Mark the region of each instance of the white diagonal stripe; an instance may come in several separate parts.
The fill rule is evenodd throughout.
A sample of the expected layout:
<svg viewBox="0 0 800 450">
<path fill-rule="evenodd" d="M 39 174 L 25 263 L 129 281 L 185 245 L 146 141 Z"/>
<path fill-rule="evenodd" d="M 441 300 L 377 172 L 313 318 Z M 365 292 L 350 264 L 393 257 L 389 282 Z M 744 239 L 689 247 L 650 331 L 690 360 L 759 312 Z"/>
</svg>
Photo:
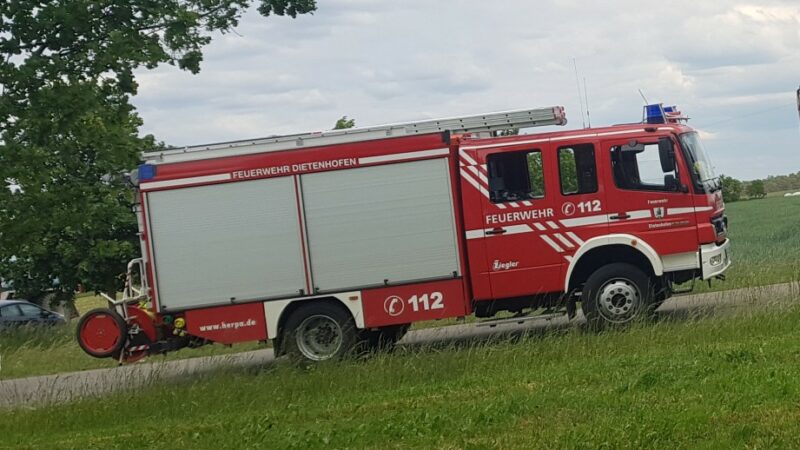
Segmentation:
<svg viewBox="0 0 800 450">
<path fill-rule="evenodd" d="M 488 199 L 489 197 L 488 191 L 470 176 L 465 170 L 461 170 L 461 174 L 463 178 L 483 195 Z"/>
<path fill-rule="evenodd" d="M 528 201 L 522 201 L 522 204 L 526 206 L 532 206 L 532 203 Z"/>
<path fill-rule="evenodd" d="M 474 174 L 475 174 L 478 180 L 483 182 L 487 187 L 488 185 L 488 180 L 486 176 L 486 175 L 479 171 L 477 167 L 471 165 L 466 167 L 473 173 Z"/>
<path fill-rule="evenodd" d="M 559 227 L 555 222 L 551 221 L 547 221 L 547 225 L 551 228 L 554 229 L 558 229 Z"/>
<path fill-rule="evenodd" d="M 574 248 L 575 246 L 573 243 L 566 239 L 563 235 L 559 233 L 555 233 L 554 236 L 563 244 L 568 248 Z"/>
<path fill-rule="evenodd" d="M 585 242 L 583 240 L 574 233 L 572 232 L 566 232 L 567 236 L 569 237 L 575 242 L 579 245 L 581 245 Z"/>
<path fill-rule="evenodd" d="M 534 225 L 537 229 L 541 231 L 545 231 L 547 229 L 546 227 L 539 223 L 534 223 Z"/>
<path fill-rule="evenodd" d="M 473 165 L 477 165 L 479 164 L 462 149 L 460 152 L 459 152 L 461 156 L 468 164 Z"/>
<path fill-rule="evenodd" d="M 560 253 L 563 253 L 564 251 L 559 245 L 547 236 L 545 235 L 540 235 L 543 241 L 544 241 L 556 251 Z"/>
</svg>

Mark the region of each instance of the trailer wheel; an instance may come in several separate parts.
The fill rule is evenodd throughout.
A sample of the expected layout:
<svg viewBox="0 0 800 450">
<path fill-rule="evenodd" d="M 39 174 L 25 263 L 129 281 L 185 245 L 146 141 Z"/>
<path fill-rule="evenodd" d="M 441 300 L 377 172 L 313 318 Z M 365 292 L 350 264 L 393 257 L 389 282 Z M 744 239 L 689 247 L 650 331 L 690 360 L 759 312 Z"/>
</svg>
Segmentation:
<svg viewBox="0 0 800 450">
<path fill-rule="evenodd" d="M 317 303 L 312 302 L 301 306 L 291 314 L 286 323 L 282 333 L 281 343 L 290 358 L 297 361 L 305 360 L 315 362 L 340 358 L 348 355 L 355 349 L 358 339 L 355 324 L 349 312 L 340 307 L 327 303 Z"/>
<path fill-rule="evenodd" d="M 595 271 L 588 279 L 583 288 L 581 296 L 582 310 L 590 327 L 595 329 L 626 324 L 644 315 L 650 308 L 654 299 L 653 287 L 650 278 L 642 271 L 633 265 L 622 263 L 614 263 L 602 267 Z"/>
<path fill-rule="evenodd" d="M 127 326 L 124 320 L 117 312 L 107 308 L 98 308 L 88 312 L 79 319 L 76 331 L 77 339 L 80 347 L 89 355 L 98 358 L 105 358 L 119 355 L 125 343 L 127 335 Z"/>
</svg>

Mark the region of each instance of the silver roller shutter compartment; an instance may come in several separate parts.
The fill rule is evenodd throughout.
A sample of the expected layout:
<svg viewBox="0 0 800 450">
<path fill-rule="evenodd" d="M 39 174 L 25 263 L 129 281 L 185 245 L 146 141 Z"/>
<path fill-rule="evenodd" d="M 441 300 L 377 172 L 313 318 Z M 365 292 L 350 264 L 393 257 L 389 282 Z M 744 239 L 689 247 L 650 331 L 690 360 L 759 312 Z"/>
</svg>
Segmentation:
<svg viewBox="0 0 800 450">
<path fill-rule="evenodd" d="M 322 291 L 332 291 L 383 284 L 385 279 L 393 283 L 452 276 L 459 268 L 452 197 L 446 159 L 435 159 L 305 175 L 301 177 L 313 281 L 315 287 Z"/>
<path fill-rule="evenodd" d="M 294 184 L 291 177 L 239 182 L 148 193 L 148 205 L 153 243 L 159 301 L 163 308 L 174 309 L 229 303 L 231 298 L 242 300 L 294 295 L 304 288 L 304 272 Z"/>
</svg>

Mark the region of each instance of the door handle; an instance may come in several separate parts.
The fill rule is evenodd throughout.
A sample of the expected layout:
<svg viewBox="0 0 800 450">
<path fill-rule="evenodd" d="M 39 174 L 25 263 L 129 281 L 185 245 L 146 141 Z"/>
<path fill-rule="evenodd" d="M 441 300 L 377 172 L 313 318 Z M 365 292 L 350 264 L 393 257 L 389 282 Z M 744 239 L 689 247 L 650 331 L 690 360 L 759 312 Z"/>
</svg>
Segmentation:
<svg viewBox="0 0 800 450">
<path fill-rule="evenodd" d="M 612 220 L 622 220 L 627 219 L 631 217 L 629 214 L 623 212 L 609 217 Z"/>
<path fill-rule="evenodd" d="M 486 235 L 498 235 L 503 234 L 507 232 L 507 230 L 503 228 L 495 228 L 491 230 L 485 232 Z"/>
</svg>

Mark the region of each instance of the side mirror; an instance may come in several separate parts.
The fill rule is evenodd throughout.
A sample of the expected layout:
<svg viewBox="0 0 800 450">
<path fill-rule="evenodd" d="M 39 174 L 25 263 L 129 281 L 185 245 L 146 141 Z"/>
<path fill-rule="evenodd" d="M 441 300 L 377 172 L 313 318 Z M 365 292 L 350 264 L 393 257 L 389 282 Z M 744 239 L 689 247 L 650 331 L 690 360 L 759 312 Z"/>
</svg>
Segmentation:
<svg viewBox="0 0 800 450">
<path fill-rule="evenodd" d="M 658 142 L 659 154 L 662 172 L 667 173 L 675 170 L 675 153 L 672 140 L 668 137 L 661 137 Z"/>
</svg>

